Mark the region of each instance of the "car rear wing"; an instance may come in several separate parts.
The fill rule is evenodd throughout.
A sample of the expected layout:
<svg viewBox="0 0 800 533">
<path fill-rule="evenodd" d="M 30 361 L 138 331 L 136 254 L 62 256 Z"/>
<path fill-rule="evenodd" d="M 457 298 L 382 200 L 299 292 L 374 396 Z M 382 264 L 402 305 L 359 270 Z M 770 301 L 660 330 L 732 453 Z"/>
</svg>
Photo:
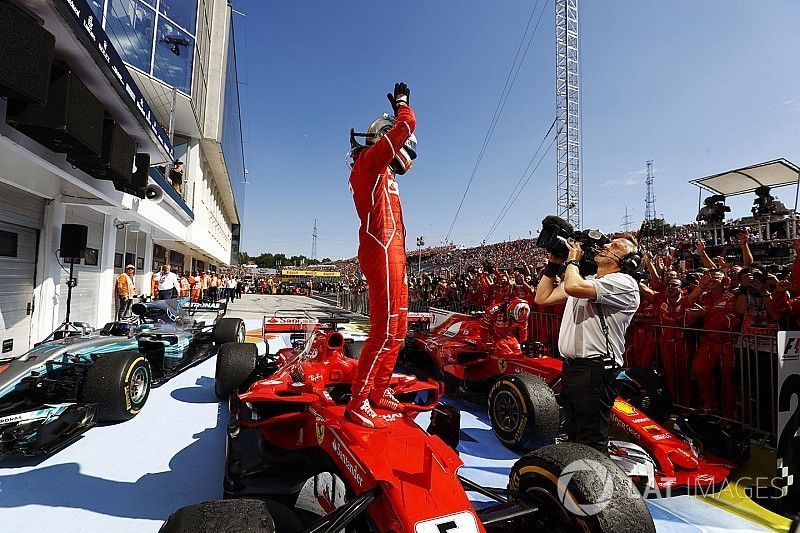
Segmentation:
<svg viewBox="0 0 800 533">
<path fill-rule="evenodd" d="M 408 328 L 409 332 L 425 331 L 429 331 L 432 326 L 435 322 L 433 313 L 425 312 L 410 312 L 407 314 Z"/>
<path fill-rule="evenodd" d="M 262 322 L 262 335 L 265 339 L 267 334 L 288 333 L 302 333 L 306 334 L 318 328 L 337 329 L 339 324 L 349 323 L 350 319 L 332 314 L 328 316 L 314 316 L 304 310 L 283 310 L 271 315 L 264 315 Z"/>
</svg>

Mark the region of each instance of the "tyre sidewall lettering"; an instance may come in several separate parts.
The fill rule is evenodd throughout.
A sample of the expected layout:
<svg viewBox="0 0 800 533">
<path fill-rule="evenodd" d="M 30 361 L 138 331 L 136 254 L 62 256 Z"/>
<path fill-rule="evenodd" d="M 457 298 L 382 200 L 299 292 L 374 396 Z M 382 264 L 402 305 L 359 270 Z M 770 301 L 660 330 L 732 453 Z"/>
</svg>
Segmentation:
<svg viewBox="0 0 800 533">
<path fill-rule="evenodd" d="M 512 436 L 508 436 L 502 435 L 499 431 L 495 431 L 495 435 L 503 442 L 507 444 L 518 445 L 522 440 L 525 431 L 528 425 L 528 406 L 524 396 L 514 382 L 508 378 L 497 382 L 492 388 L 490 392 L 490 397 L 494 397 L 495 393 L 497 389 L 504 386 L 514 392 L 511 392 L 516 398 L 521 409 L 519 419 L 519 423 Z"/>
<path fill-rule="evenodd" d="M 139 405 L 134 405 L 132 399 L 130 388 L 130 383 L 133 372 L 139 364 L 141 362 L 143 362 L 148 378 L 150 378 L 150 372 L 147 360 L 143 355 L 133 360 L 128 366 L 123 383 L 123 393 L 126 411 L 135 416 L 142 408 L 146 400 L 146 396 L 144 397 L 144 401 Z M 149 388 L 149 383 L 147 385 Z"/>
</svg>

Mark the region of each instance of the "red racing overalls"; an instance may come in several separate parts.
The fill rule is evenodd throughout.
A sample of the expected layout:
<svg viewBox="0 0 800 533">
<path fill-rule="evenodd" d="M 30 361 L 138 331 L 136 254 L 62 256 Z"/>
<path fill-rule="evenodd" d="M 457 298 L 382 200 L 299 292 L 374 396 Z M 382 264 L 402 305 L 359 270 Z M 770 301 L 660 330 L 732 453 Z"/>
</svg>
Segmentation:
<svg viewBox="0 0 800 533">
<path fill-rule="evenodd" d="M 656 302 L 658 306 L 660 322 L 662 326 L 659 338 L 660 358 L 660 365 L 667 385 L 677 404 L 689 406 L 691 398 L 690 379 L 686 379 L 690 371 L 690 354 L 683 328 L 686 328 L 686 310 L 688 306 L 688 299 L 682 295 L 678 300 L 672 300 L 658 293 Z"/>
<path fill-rule="evenodd" d="M 701 303 L 705 310 L 703 325 L 704 332 L 700 337 L 698 349 L 693 365 L 693 370 L 697 381 L 702 408 L 708 410 L 717 410 L 719 405 L 717 391 L 721 388 L 722 393 L 722 414 L 730 419 L 735 416 L 736 388 L 734 381 L 735 360 L 733 346 L 733 337 L 730 332 L 737 332 L 738 320 L 734 310 L 735 295 L 726 290 L 716 294 L 709 292 L 702 296 Z M 721 387 L 715 386 L 715 371 L 719 367 L 721 372 Z"/>
<path fill-rule="evenodd" d="M 414 131 L 416 122 L 413 110 L 407 106 L 399 106 L 397 112 L 396 121 L 392 128 L 371 146 L 361 149 L 356 155 L 349 182 L 360 223 L 358 261 L 367 282 L 370 307 L 370 333 L 364 345 L 352 383 L 352 404 L 361 403 L 370 396 L 381 396 L 389 384 L 393 369 L 407 332 L 408 286 L 406 271 L 405 232 L 398 186 L 394 173 L 389 166 L 395 155 Z"/>
</svg>

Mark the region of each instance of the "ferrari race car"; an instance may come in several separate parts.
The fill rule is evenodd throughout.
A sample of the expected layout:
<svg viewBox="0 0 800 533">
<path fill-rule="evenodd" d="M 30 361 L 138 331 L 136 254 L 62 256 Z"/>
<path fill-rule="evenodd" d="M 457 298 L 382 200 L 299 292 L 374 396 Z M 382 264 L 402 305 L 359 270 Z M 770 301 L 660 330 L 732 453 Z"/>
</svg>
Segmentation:
<svg viewBox="0 0 800 533">
<path fill-rule="evenodd" d="M 121 422 L 136 416 L 146 403 L 151 387 L 216 353 L 215 344 L 244 340 L 245 329 L 242 320 L 224 318 L 225 303 L 189 304 L 180 299 L 133 304 L 134 319 L 130 322 L 112 322 L 99 331 L 84 327 L 80 332 L 71 332 L 62 338 L 41 343 L 20 357 L 0 363 L 0 458 L 13 454 L 33 455 L 53 452 L 66 445 L 97 423 Z"/>
<path fill-rule="evenodd" d="M 194 532 L 411 532 L 415 533 L 521 531 L 655 531 L 647 506 L 621 471 L 603 454 L 576 444 L 552 445 L 523 456 L 512 468 L 507 489 L 483 488 L 456 473 L 463 464 L 454 448 L 458 442 L 458 410 L 439 405 L 440 384 L 394 373 L 390 384 L 406 408 L 403 414 L 383 412 L 390 424 L 387 429 L 371 430 L 347 421 L 343 415 L 357 361 L 344 354 L 345 341 L 334 319 L 319 319 L 302 348 L 287 348 L 260 358 L 254 344 L 225 344 L 219 350 L 216 373 L 216 393 L 229 401 L 224 489 L 225 500 L 207 502 L 178 509 L 161 528 L 161 533 Z M 476 492 L 495 502 L 478 510 L 473 506 L 466 493 Z M 426 433 L 414 420 L 424 411 L 431 411 L 431 424 Z M 588 463 L 588 468 L 573 468 Z"/>
<path fill-rule="evenodd" d="M 305 343 L 306 332 L 320 325 L 320 318 L 304 310 L 283 310 L 263 317 L 262 330 L 265 342 L 267 334 L 282 333 L 290 333 L 293 341 L 297 341 L 301 344 Z M 368 338 L 368 333 L 355 329 L 338 326 L 337 330 L 344 336 L 344 351 L 346 355 L 354 359 L 359 359 L 364 342 Z M 409 331 L 427 331 L 433 318 L 430 313 L 408 312 L 407 316 Z M 331 316 L 321 318 L 329 323 L 333 322 L 339 324 L 345 323 L 349 321 Z"/>
<path fill-rule="evenodd" d="M 453 313 L 428 332 L 417 332 L 410 336 L 401 356 L 401 366 L 423 377 L 431 377 L 444 381 L 452 392 L 473 400 L 488 401 L 488 413 L 494 433 L 503 444 L 513 450 L 525 452 L 557 441 L 560 434 L 561 419 L 557 396 L 562 368 L 562 359 L 526 352 L 514 337 L 487 346 L 481 335 L 481 317 Z M 662 381 L 655 373 L 640 369 L 624 369 L 617 379 L 619 395 L 612 408 L 611 424 L 625 434 L 625 440 L 612 440 L 609 444 L 609 455 L 634 481 L 640 490 L 660 495 L 665 489 L 674 494 L 699 490 L 707 493 L 724 483 L 732 469 L 749 458 L 749 437 L 735 428 L 717 427 L 717 431 L 692 431 L 708 425 L 696 417 L 680 419 L 672 432 L 663 426 L 671 415 L 671 400 Z M 719 444 L 723 430 L 728 444 Z"/>
</svg>

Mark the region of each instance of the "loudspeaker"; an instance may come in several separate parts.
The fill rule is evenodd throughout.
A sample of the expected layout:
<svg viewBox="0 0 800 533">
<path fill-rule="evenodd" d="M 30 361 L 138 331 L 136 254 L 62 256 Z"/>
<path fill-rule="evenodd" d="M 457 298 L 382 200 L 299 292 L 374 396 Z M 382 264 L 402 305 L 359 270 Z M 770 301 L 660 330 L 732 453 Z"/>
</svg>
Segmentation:
<svg viewBox="0 0 800 533">
<path fill-rule="evenodd" d="M 160 203 L 164 198 L 164 193 L 161 187 L 155 184 L 151 184 L 146 187 L 145 192 L 145 198 L 156 203 Z"/>
<path fill-rule="evenodd" d="M 47 101 L 51 66 L 53 58 L 55 40 L 54 36 L 44 29 L 39 21 L 16 6 L 12 5 L 4 0 L 0 0 L 0 83 L 0 95 L 38 104 L 43 106 Z"/>
<path fill-rule="evenodd" d="M 63 224 L 61 234 L 59 255 L 63 258 L 85 258 L 86 254 L 88 231 L 88 226 L 77 224 Z"/>
<path fill-rule="evenodd" d="M 97 179 L 101 179 L 114 181 L 116 187 L 129 187 L 131 183 L 136 145 L 132 138 L 112 119 L 107 117 L 104 123 L 102 141 L 102 149 L 99 157 L 78 151 L 67 153 L 67 160 L 71 163 Z"/>
<path fill-rule="evenodd" d="M 69 152 L 96 155 L 101 153 L 103 141 L 104 108 L 101 103 L 66 65 L 54 62 L 51 74 L 47 103 L 44 107 L 15 100 L 9 100 L 6 119 L 7 123 L 55 152 Z"/>
<path fill-rule="evenodd" d="M 150 155 L 146 153 L 136 153 L 134 160 L 134 166 L 130 182 L 126 184 L 118 181 L 114 181 L 114 185 L 117 190 L 136 196 L 142 199 L 146 198 L 145 192 L 148 182 Z"/>
</svg>

